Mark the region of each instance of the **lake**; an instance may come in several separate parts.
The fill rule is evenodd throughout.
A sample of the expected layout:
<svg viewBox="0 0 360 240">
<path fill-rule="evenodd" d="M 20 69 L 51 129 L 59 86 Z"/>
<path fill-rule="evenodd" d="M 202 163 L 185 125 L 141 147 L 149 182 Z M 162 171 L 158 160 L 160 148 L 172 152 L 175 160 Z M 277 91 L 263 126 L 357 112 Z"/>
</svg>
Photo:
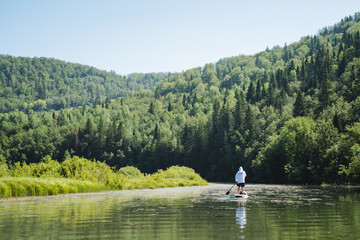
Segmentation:
<svg viewBox="0 0 360 240">
<path fill-rule="evenodd" d="M 360 187 L 338 187 L 300 186 L 249 184 L 245 187 L 249 195 L 248 199 L 238 199 L 224 195 L 232 185 L 228 184 L 209 184 L 209 186 L 123 191 L 26 198 L 0 200 L 0 239 L 8 240 L 13 239 L 162 239 L 359 239 L 360 229 Z M 230 195 L 236 192 L 235 186 Z"/>
</svg>

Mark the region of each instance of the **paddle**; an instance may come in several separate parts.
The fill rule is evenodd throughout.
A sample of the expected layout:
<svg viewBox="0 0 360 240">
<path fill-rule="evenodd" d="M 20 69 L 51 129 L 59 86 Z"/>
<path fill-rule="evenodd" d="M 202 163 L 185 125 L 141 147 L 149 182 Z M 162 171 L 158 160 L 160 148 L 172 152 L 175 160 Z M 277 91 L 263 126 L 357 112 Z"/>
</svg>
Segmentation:
<svg viewBox="0 0 360 240">
<path fill-rule="evenodd" d="M 234 184 L 226 194 L 226 195 L 230 195 L 229 194 L 232 189 L 236 184 L 235 182 Z"/>
</svg>

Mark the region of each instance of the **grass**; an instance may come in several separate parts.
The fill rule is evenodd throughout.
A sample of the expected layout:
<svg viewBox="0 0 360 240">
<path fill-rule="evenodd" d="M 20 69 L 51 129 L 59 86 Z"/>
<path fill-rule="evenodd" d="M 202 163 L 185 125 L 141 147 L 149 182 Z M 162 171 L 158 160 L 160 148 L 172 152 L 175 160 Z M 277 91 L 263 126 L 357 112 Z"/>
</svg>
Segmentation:
<svg viewBox="0 0 360 240">
<path fill-rule="evenodd" d="M 98 192 L 96 191 L 114 190 L 151 189 L 168 187 L 191 186 L 207 185 L 207 182 L 203 179 L 191 168 L 177 166 L 173 166 L 165 170 L 159 170 L 155 173 L 151 174 L 144 174 L 134 167 L 125 167 L 116 172 L 103 162 L 91 161 L 84 158 L 74 157 L 66 160 L 60 164 L 48 157 L 45 157 L 42 162 L 30 165 L 17 163 L 9 168 L 3 164 L 3 169 L 0 175 L 0 198 L 31 196 L 42 196 L 71 193 Z"/>
<path fill-rule="evenodd" d="M 5 178 L 0 178 L 0 198 L 14 197 L 33 196 L 42 196 L 73 193 L 95 192 L 100 191 L 109 190 L 109 187 L 101 183 L 98 183 L 73 179 L 59 178 L 48 178 L 26 177 L 7 177 Z"/>
</svg>

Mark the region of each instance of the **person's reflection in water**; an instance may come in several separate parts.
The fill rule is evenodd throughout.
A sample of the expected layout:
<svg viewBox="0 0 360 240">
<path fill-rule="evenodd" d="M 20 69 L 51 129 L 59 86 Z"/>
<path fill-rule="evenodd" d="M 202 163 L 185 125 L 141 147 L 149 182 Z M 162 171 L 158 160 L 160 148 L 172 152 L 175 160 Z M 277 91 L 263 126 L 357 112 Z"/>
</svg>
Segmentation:
<svg viewBox="0 0 360 240">
<path fill-rule="evenodd" d="M 239 200 L 238 203 L 238 208 L 236 210 L 236 222 L 239 226 L 240 229 L 243 229 L 245 227 L 246 223 L 246 214 L 245 201 L 243 200 Z"/>
</svg>

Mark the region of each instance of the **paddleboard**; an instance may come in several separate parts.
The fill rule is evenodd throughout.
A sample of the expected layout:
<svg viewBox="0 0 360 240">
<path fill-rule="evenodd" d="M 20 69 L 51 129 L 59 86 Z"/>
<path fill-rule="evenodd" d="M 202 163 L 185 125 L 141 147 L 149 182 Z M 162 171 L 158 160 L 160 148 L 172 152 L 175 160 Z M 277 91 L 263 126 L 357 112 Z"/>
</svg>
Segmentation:
<svg viewBox="0 0 360 240">
<path fill-rule="evenodd" d="M 236 199 L 240 201 L 240 200 L 244 200 L 248 198 L 248 195 L 224 195 L 224 197 L 219 199 L 224 200 L 229 199 L 233 200 Z"/>
<path fill-rule="evenodd" d="M 248 198 L 248 197 L 247 193 L 246 195 L 234 195 L 235 198 Z"/>
</svg>

